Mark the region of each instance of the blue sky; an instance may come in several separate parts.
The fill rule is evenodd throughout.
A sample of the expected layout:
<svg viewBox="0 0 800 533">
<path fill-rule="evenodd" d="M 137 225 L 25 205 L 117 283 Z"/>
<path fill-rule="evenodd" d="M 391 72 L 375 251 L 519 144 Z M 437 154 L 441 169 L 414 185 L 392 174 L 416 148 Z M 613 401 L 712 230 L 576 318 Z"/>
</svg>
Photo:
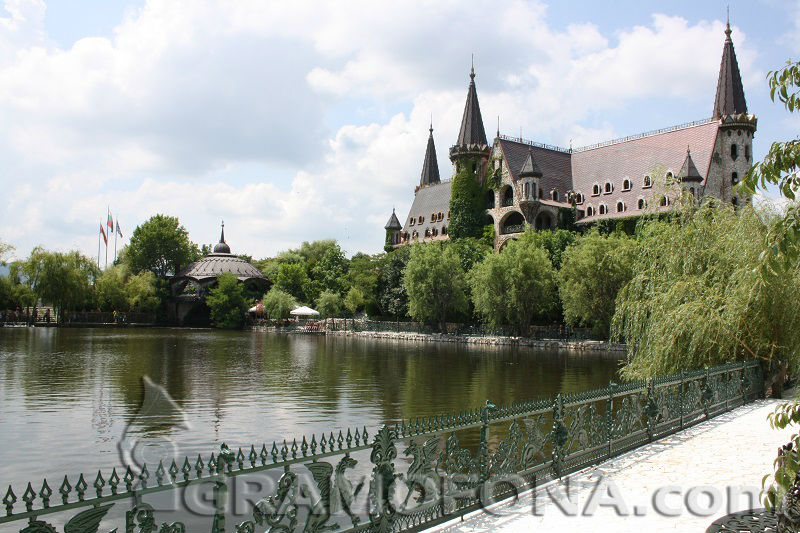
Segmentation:
<svg viewBox="0 0 800 533">
<path fill-rule="evenodd" d="M 214 242 L 223 218 L 232 249 L 262 258 L 307 240 L 334 237 L 350 252 L 381 250 L 384 224 L 394 205 L 402 219 L 410 205 L 419 176 L 431 114 L 442 176 L 451 174 L 446 154 L 456 135 L 467 87 L 470 54 L 475 54 L 476 80 L 487 132 L 494 132 L 500 115 L 501 132 L 561 145 L 581 145 L 710 117 L 722 47 L 726 2 L 496 2 L 424 1 L 395 4 L 362 1 L 352 3 L 233 1 L 5 0 L 0 11 L 0 130 L 0 180 L 6 193 L 0 200 L 0 239 L 12 243 L 23 257 L 37 244 L 59 249 L 77 248 L 92 256 L 97 252 L 97 227 L 109 206 L 120 219 L 126 241 L 133 227 L 159 211 L 178 216 L 197 243 Z M 772 1 L 730 2 L 733 38 L 742 72 L 749 110 L 760 118 L 753 156 L 761 158 L 772 141 L 797 136 L 800 121 L 769 101 L 764 75 L 800 53 L 800 4 Z"/>
</svg>

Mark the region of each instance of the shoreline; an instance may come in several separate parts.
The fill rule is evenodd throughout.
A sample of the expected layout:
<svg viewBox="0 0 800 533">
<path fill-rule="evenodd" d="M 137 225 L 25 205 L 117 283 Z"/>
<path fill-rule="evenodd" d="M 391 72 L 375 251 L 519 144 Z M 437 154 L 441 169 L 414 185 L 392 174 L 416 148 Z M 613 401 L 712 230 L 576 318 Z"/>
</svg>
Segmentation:
<svg viewBox="0 0 800 533">
<path fill-rule="evenodd" d="M 625 353 L 627 346 L 623 344 L 592 340 L 584 340 L 535 339 L 523 337 L 489 336 L 476 336 L 454 335 L 435 333 L 384 332 L 366 331 L 361 332 L 322 330 L 318 331 L 294 331 L 286 333 L 321 335 L 328 336 L 415 342 L 437 342 L 493 346 L 513 346 L 550 349 Z M 281 332 L 280 328 L 257 326 L 246 328 L 251 331 L 274 332 Z"/>
</svg>

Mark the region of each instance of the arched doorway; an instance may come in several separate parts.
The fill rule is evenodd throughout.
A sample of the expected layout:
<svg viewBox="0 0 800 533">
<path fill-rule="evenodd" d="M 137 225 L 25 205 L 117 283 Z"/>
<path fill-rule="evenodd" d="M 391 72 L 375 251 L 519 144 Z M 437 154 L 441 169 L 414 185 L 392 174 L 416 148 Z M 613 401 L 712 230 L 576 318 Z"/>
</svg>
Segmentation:
<svg viewBox="0 0 800 533">
<path fill-rule="evenodd" d="M 485 196 L 485 208 L 487 209 L 491 209 L 495 208 L 495 191 L 491 189 L 486 191 Z"/>
<path fill-rule="evenodd" d="M 515 211 L 509 214 L 503 221 L 501 231 L 502 234 L 519 233 L 524 232 L 525 219 L 521 213 Z"/>
<path fill-rule="evenodd" d="M 506 185 L 502 190 L 501 195 L 502 193 L 502 206 L 507 207 L 512 206 L 514 202 L 513 193 L 513 189 L 510 185 Z"/>
<path fill-rule="evenodd" d="M 536 230 L 548 230 L 553 228 L 553 219 L 550 213 L 546 212 L 542 212 L 536 217 L 535 226 Z"/>
</svg>

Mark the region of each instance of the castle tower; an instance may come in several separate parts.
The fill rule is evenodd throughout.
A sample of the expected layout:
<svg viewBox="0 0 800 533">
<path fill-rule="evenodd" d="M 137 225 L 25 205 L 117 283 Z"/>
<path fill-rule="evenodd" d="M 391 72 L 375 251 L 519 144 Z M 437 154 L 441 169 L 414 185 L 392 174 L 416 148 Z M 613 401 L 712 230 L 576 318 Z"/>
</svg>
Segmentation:
<svg viewBox="0 0 800 533">
<path fill-rule="evenodd" d="M 385 250 L 390 251 L 393 246 L 401 243 L 400 234 L 402 227 L 396 215 L 394 208 L 393 207 L 393 212 L 384 228 L 386 232 L 385 246 Z"/>
<path fill-rule="evenodd" d="M 728 21 L 725 31 L 725 38 L 712 117 L 720 122 L 711 166 L 704 193 L 714 195 L 725 201 L 729 201 L 736 205 L 741 201 L 733 189 L 740 180 L 752 167 L 752 144 L 757 125 L 757 118 L 748 112 L 739 68 L 731 36 L 732 32 Z"/>
<path fill-rule="evenodd" d="M 429 130 L 429 136 L 422 169 L 419 187 L 423 187 L 434 184 L 440 183 L 440 177 L 434 141 L 432 134 L 433 130 L 432 123 Z"/>
<path fill-rule="evenodd" d="M 492 149 L 488 145 L 474 81 L 475 75 L 473 66 L 470 73 L 470 82 L 460 129 L 456 144 L 450 148 L 450 159 L 454 166 L 454 174 L 459 172 L 467 164 L 472 164 L 472 171 L 482 178 Z"/>
</svg>

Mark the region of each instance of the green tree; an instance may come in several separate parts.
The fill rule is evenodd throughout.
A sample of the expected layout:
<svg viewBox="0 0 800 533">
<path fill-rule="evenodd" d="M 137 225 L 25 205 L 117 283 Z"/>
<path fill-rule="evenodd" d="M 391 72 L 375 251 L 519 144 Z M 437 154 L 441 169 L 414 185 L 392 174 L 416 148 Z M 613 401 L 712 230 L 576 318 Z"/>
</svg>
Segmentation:
<svg viewBox="0 0 800 533">
<path fill-rule="evenodd" d="M 265 312 L 270 319 L 284 319 L 289 317 L 291 311 L 299 306 L 294 296 L 274 286 L 264 295 L 262 302 Z"/>
<path fill-rule="evenodd" d="M 4 242 L 0 239 L 0 265 L 6 265 L 6 258 L 15 248 L 9 244 Z"/>
<path fill-rule="evenodd" d="M 146 313 L 155 312 L 161 304 L 161 299 L 158 292 L 157 285 L 157 280 L 155 276 L 152 272 L 147 271 L 129 276 L 125 286 L 125 293 L 129 310 Z"/>
<path fill-rule="evenodd" d="M 415 245 L 411 247 L 410 257 L 402 278 L 408 295 L 410 317 L 420 321 L 438 324 L 442 332 L 446 332 L 447 320 L 465 313 L 468 308 L 465 277 L 459 258 L 454 248 L 437 243 Z"/>
<path fill-rule="evenodd" d="M 382 314 L 402 318 L 407 317 L 408 307 L 408 295 L 403 280 L 404 272 L 410 257 L 411 246 L 402 246 L 386 254 L 379 260 L 378 271 L 378 303 Z"/>
<path fill-rule="evenodd" d="M 562 229 L 537 231 L 532 229 L 528 229 L 522 238 L 530 241 L 535 246 L 541 247 L 546 250 L 554 268 L 557 270 L 561 269 L 563 255 L 565 250 L 578 239 L 579 235 L 575 232 Z"/>
<path fill-rule="evenodd" d="M 555 271 L 545 249 L 535 244 L 532 239 L 521 238 L 508 243 L 502 252 L 490 255 L 481 263 L 477 264 L 468 276 L 476 313 L 488 324 L 495 327 L 501 324 L 511 324 L 519 334 L 527 334 L 534 319 L 546 317 L 556 304 Z"/>
<path fill-rule="evenodd" d="M 131 273 L 125 265 L 115 265 L 109 267 L 99 274 L 95 283 L 95 293 L 97 305 L 101 310 L 108 311 L 127 311 L 129 306 L 127 295 L 125 289 Z"/>
<path fill-rule="evenodd" d="M 381 315 L 386 314 L 378 303 L 379 295 L 378 291 L 380 270 L 385 254 L 369 255 L 361 253 L 357 253 L 351 258 L 344 283 L 344 287 L 357 287 L 361 288 L 365 296 L 365 308 L 368 314 L 373 315 L 377 314 Z"/>
<path fill-rule="evenodd" d="M 131 271 L 137 273 L 147 270 L 162 278 L 170 274 L 175 274 L 191 262 L 199 258 L 200 252 L 197 246 L 189 240 L 188 231 L 179 222 L 178 218 L 165 215 L 159 214 L 153 216 L 133 231 L 130 242 L 125 251 L 125 259 Z"/>
<path fill-rule="evenodd" d="M 640 248 L 633 265 L 634 278 L 619 292 L 612 324 L 612 338 L 628 342 L 630 358 L 622 371 L 625 378 L 644 378 L 742 360 L 757 359 L 765 362 L 767 388 L 775 381 L 780 369 L 797 369 L 800 356 L 800 315 L 796 311 L 796 302 L 800 300 L 800 279 L 797 275 L 797 260 L 789 268 L 762 273 L 758 267 L 768 233 L 776 222 L 777 215 L 747 206 L 734 210 L 733 206 L 706 203 L 694 212 L 685 212 L 669 221 L 649 221 L 639 229 Z"/>
<path fill-rule="evenodd" d="M 584 236 L 564 251 L 561 269 L 558 276 L 560 296 L 566 323 L 591 327 L 594 334 L 608 339 L 611 321 L 615 311 L 615 304 L 618 293 L 632 277 L 637 242 L 621 233 L 616 233 L 606 236 L 595 230 Z"/>
<path fill-rule="evenodd" d="M 217 277 L 217 285 L 210 290 L 206 298 L 206 303 L 210 309 L 211 321 L 215 327 L 225 329 L 240 329 L 244 324 L 248 303 L 245 299 L 242 285 L 234 274 L 224 273 Z"/>
<path fill-rule="evenodd" d="M 468 272 L 473 268 L 475 264 L 479 263 L 484 260 L 487 256 L 493 252 L 493 245 L 487 245 L 482 239 L 466 238 L 452 239 L 444 245 L 452 247 L 459 258 L 459 261 L 463 271 Z"/>
<path fill-rule="evenodd" d="M 45 302 L 51 303 L 60 312 L 84 308 L 91 305 L 94 297 L 92 284 L 99 275 L 99 271 L 93 261 L 76 251 L 64 253 L 47 251 L 40 247 L 36 247 L 22 266 L 22 271 L 27 279 L 27 283 L 36 297 Z"/>
<path fill-rule="evenodd" d="M 341 314 L 342 310 L 342 298 L 337 292 L 326 290 L 321 292 L 316 301 L 316 310 L 318 310 L 323 318 L 335 317 Z"/>
<path fill-rule="evenodd" d="M 275 286 L 279 289 L 290 294 L 300 301 L 306 301 L 307 297 L 307 290 L 310 283 L 310 279 L 305 265 L 300 263 L 284 263 L 279 266 L 276 277 Z"/>
<path fill-rule="evenodd" d="M 360 310 L 364 309 L 367 299 L 367 298 L 363 290 L 359 287 L 353 286 L 348 291 L 344 299 L 344 305 L 350 313 L 354 315 Z"/>
<path fill-rule="evenodd" d="M 341 294 L 344 290 L 345 276 L 348 269 L 348 262 L 338 244 L 334 240 L 332 245 L 326 248 L 322 255 L 314 264 L 310 271 L 310 276 L 314 294 L 308 294 L 309 300 L 314 300 L 319 292 L 323 290 L 331 290 Z"/>
</svg>

